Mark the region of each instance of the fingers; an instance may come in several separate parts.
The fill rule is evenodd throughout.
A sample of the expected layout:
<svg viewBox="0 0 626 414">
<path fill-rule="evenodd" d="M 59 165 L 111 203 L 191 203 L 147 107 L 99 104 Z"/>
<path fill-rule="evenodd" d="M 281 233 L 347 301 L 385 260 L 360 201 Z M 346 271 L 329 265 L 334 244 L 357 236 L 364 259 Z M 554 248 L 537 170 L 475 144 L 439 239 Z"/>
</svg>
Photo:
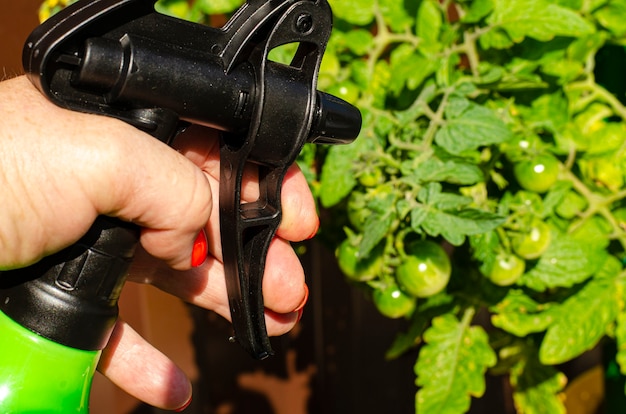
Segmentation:
<svg viewBox="0 0 626 414">
<path fill-rule="evenodd" d="M 209 257 L 203 266 L 183 272 L 173 270 L 164 265 L 155 267 L 146 252 L 140 251 L 137 255 L 130 272 L 129 280 L 153 284 L 160 289 L 181 298 L 185 301 L 214 311 L 230 321 L 230 314 L 224 277 L 224 268 L 222 263 L 213 257 Z M 281 335 L 291 330 L 298 320 L 298 309 L 307 295 L 303 269 L 297 256 L 287 241 L 277 238 L 272 243 L 268 252 L 264 277 L 262 285 L 268 334 L 272 336 Z"/>
<path fill-rule="evenodd" d="M 79 113 L 61 108 L 51 103 L 23 76 L 0 83 L 0 111 L 2 118 L 0 125 L 0 166 L 0 204 L 4 208 L 0 220 L 0 269 L 27 265 L 74 242 L 84 234 L 99 214 L 115 216 L 147 228 L 142 235 L 142 243 L 150 253 L 179 269 L 189 268 L 194 239 L 207 222 L 213 208 L 208 177 L 189 160 L 152 137 L 121 121 L 106 117 Z"/>
<path fill-rule="evenodd" d="M 131 395 L 151 405 L 168 410 L 176 410 L 186 405 L 191 400 L 192 388 L 187 377 L 172 361 L 149 344 L 136 332 L 122 320 L 118 320 L 108 345 L 103 352 L 97 369 L 118 386 Z"/>
<path fill-rule="evenodd" d="M 317 232 L 319 225 L 315 203 L 305 178 L 298 166 L 294 164 L 287 171 L 284 178 L 281 194 L 282 220 L 277 232 L 278 236 L 290 241 L 300 241 L 311 238 Z M 219 242 L 218 203 L 219 195 L 219 146 L 214 144 L 219 140 L 215 138 L 216 132 L 199 126 L 192 126 L 186 133 L 177 138 L 175 147 L 208 175 L 213 193 L 214 204 L 209 231 L 210 233 L 209 239 L 216 243 L 211 248 L 212 253 L 217 257 L 221 257 L 221 249 Z M 259 196 L 259 189 L 257 175 L 254 166 L 247 166 L 242 185 L 242 197 L 245 202 L 251 202 L 257 200 Z M 213 144 L 207 145 L 207 141 Z"/>
</svg>

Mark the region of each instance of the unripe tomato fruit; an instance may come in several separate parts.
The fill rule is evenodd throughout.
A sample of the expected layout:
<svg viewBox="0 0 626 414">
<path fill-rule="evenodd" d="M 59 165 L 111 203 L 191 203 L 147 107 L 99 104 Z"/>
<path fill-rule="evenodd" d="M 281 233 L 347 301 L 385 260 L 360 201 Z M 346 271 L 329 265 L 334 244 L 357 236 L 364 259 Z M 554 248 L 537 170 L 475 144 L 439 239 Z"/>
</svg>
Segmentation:
<svg viewBox="0 0 626 414">
<path fill-rule="evenodd" d="M 405 251 L 407 255 L 403 262 L 396 270 L 396 278 L 400 287 L 412 296 L 420 298 L 428 297 L 440 292 L 447 286 L 451 273 L 451 265 L 449 257 L 443 248 L 438 244 L 432 241 L 426 240 L 420 240 L 409 243 L 405 247 Z"/>
<path fill-rule="evenodd" d="M 415 299 L 404 293 L 397 285 L 393 284 L 382 289 L 378 289 L 373 292 L 373 300 L 376 307 L 381 314 L 392 319 L 400 318 L 411 314 L 415 308 Z"/>
<path fill-rule="evenodd" d="M 504 254 L 497 257 L 490 270 L 488 276 L 492 283 L 501 286 L 508 286 L 514 284 L 523 274 L 525 270 L 525 261 L 513 254 Z"/>
<path fill-rule="evenodd" d="M 549 225 L 538 218 L 533 219 L 530 227 L 527 233 L 523 234 L 518 234 L 512 238 L 511 243 L 514 252 L 523 259 L 532 260 L 539 258 L 547 249 L 551 241 L 551 234 Z"/>
<path fill-rule="evenodd" d="M 350 279 L 357 281 L 367 281 L 372 279 L 379 275 L 383 268 L 384 258 L 383 254 L 384 248 L 383 244 L 378 245 L 372 250 L 368 256 L 363 258 L 359 257 L 359 247 L 352 244 L 350 240 L 346 239 L 341 243 L 336 252 L 339 267 L 344 274 Z"/>
<path fill-rule="evenodd" d="M 559 170 L 559 161 L 551 154 L 544 153 L 536 156 L 529 160 L 519 162 L 514 165 L 514 174 L 519 184 L 523 189 L 539 193 L 543 193 L 547 191 L 554 185 L 558 178 Z"/>
</svg>

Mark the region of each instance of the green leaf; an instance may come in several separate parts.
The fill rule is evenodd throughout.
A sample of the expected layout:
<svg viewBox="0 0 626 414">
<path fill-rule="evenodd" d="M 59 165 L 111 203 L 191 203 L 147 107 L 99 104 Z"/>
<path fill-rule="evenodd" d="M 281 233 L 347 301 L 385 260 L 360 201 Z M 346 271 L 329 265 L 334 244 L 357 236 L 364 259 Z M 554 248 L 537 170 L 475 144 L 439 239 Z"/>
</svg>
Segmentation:
<svg viewBox="0 0 626 414">
<path fill-rule="evenodd" d="M 389 230 L 397 216 L 395 207 L 397 203 L 396 193 L 392 192 L 388 192 L 374 198 L 367 203 L 367 207 L 371 212 L 364 223 L 363 234 L 363 238 L 359 246 L 359 257 L 366 257 L 375 246 L 388 234 Z"/>
<path fill-rule="evenodd" d="M 378 7 L 382 14 L 385 23 L 395 32 L 402 33 L 408 30 L 413 24 L 413 18 L 407 13 L 407 9 L 405 8 L 403 3 L 396 0 L 378 0 L 377 3 Z"/>
<path fill-rule="evenodd" d="M 557 36 L 567 36 L 576 37 L 589 34 L 594 31 L 593 26 L 581 16 L 570 9 L 557 5 L 545 0 L 496 0 L 494 10 L 487 20 L 490 25 L 503 29 L 514 42 L 518 43 L 528 37 L 547 42 Z"/>
<path fill-rule="evenodd" d="M 539 356 L 542 363 L 551 365 L 563 363 L 572 359 L 593 348 L 605 334 L 608 326 L 615 321 L 618 311 L 618 305 L 614 278 L 593 279 L 581 290 L 565 301 L 555 312 L 555 321 L 548 329 L 540 347 Z"/>
<path fill-rule="evenodd" d="M 339 202 L 350 193 L 357 183 L 353 169 L 353 160 L 357 158 L 360 151 L 357 144 L 361 140 L 356 140 L 354 145 L 340 145 L 330 147 L 321 171 L 319 195 L 321 203 L 324 207 L 331 207 Z"/>
<path fill-rule="evenodd" d="M 626 281 L 620 278 L 616 284 L 617 291 L 616 295 L 620 298 L 619 303 L 620 309 L 617 318 L 617 323 L 615 335 L 617 344 L 617 351 L 616 360 L 620 368 L 621 374 L 626 374 L 626 310 L 625 306 L 626 300 Z"/>
<path fill-rule="evenodd" d="M 386 359 L 394 359 L 422 343 L 422 336 L 424 332 L 430 325 L 432 318 L 452 311 L 455 305 L 453 297 L 443 292 L 442 293 L 426 298 L 419 304 L 417 310 L 412 314 L 410 325 L 407 331 L 399 333 L 385 355 Z"/>
<path fill-rule="evenodd" d="M 426 205 L 431 206 L 437 209 L 459 209 L 471 203 L 471 198 L 454 193 L 443 192 L 441 183 L 431 183 L 422 188 L 418 194 L 418 200 Z"/>
<path fill-rule="evenodd" d="M 333 13 L 336 17 L 344 20 L 350 23 L 363 26 L 371 23 L 374 19 L 374 5 L 376 4 L 376 0 L 329 0 L 328 2 L 332 9 Z"/>
<path fill-rule="evenodd" d="M 517 364 L 511 370 L 510 380 L 514 390 L 513 397 L 517 413 L 522 414 L 565 414 L 566 412 L 563 402 L 564 398 L 561 394 L 567 382 L 566 376 L 554 368 L 550 366 L 543 365 L 537 358 L 535 349 L 529 347 L 525 353 L 525 357 Z"/>
<path fill-rule="evenodd" d="M 416 206 L 411 212 L 411 226 L 415 231 L 420 233 L 424 232 L 434 237 L 441 235 L 452 244 L 457 246 L 463 243 L 466 236 L 489 232 L 505 222 L 506 218 L 486 211 L 463 207 L 471 202 L 471 198 L 441 191 L 441 183 L 432 183 L 420 191 L 417 199 L 424 204 Z"/>
<path fill-rule="evenodd" d="M 462 18 L 462 22 L 467 23 L 477 23 L 486 16 L 493 10 L 494 6 L 494 0 L 476 0 L 471 3 L 470 7 L 467 12 Z"/>
<path fill-rule="evenodd" d="M 512 139 L 512 134 L 504 122 L 498 117 L 494 111 L 488 108 L 465 100 L 467 104 L 466 108 L 457 115 L 453 114 L 438 131 L 435 137 L 436 143 L 452 154 L 458 155 L 466 151 L 476 149 L 482 146 L 505 142 Z M 449 105 L 454 106 L 458 106 L 465 99 L 457 98 L 451 100 Z"/>
<path fill-rule="evenodd" d="M 496 365 L 496 355 L 490 347 L 487 336 L 482 327 L 470 325 L 471 315 L 466 314 L 461 323 L 453 314 L 447 314 L 434 318 L 431 326 L 424 334 L 425 345 L 421 350 L 415 368 L 417 376 L 417 385 L 421 387 L 416 396 L 416 412 L 423 413 L 455 414 L 465 412 L 470 408 L 471 397 L 479 397 L 483 395 L 485 390 L 484 374 L 487 368 Z"/>
<path fill-rule="evenodd" d="M 363 29 L 355 29 L 345 34 L 344 38 L 347 46 L 352 52 L 359 56 L 366 55 L 373 45 L 373 38 L 372 33 L 368 31 Z"/>
<path fill-rule="evenodd" d="M 426 53 L 436 53 L 441 49 L 441 45 L 439 42 L 439 38 L 443 22 L 443 18 L 440 6 L 433 0 L 425 0 L 419 5 L 416 29 L 416 35 L 423 41 L 419 48 Z"/>
<path fill-rule="evenodd" d="M 411 161 L 407 161 L 403 166 L 403 172 L 418 183 L 437 182 L 447 182 L 452 184 L 465 185 L 470 185 L 485 181 L 482 170 L 477 165 L 459 160 L 453 160 L 443 161 L 437 157 L 432 157 L 413 168 Z"/>
<path fill-rule="evenodd" d="M 568 102 L 565 96 L 560 92 L 549 94 L 542 94 L 533 102 L 530 108 L 519 107 L 519 110 L 528 126 L 534 130 L 539 131 L 545 129 L 553 133 L 556 133 L 564 128 L 566 124 L 570 121 L 568 110 Z"/>
<path fill-rule="evenodd" d="M 241 0 L 198 0 L 197 4 L 203 12 L 209 15 L 229 13 L 237 9 L 245 1 Z"/>
<path fill-rule="evenodd" d="M 389 80 L 388 87 L 390 92 L 397 94 L 406 88 L 413 90 L 418 88 L 428 76 L 432 75 L 436 69 L 435 62 L 416 52 L 412 46 L 404 44 L 393 50 L 390 59 L 390 69 L 393 75 Z"/>
<path fill-rule="evenodd" d="M 553 238 L 548 248 L 539 260 L 536 266 L 522 276 L 518 283 L 538 291 L 543 291 L 548 288 L 561 287 L 569 287 L 584 281 L 600 269 L 607 257 L 607 252 L 600 246 L 591 244 L 586 241 L 575 240 L 565 235 L 559 235 L 553 234 Z"/>
<path fill-rule="evenodd" d="M 499 303 L 491 308 L 493 314 L 491 319 L 494 326 L 520 337 L 524 337 L 531 333 L 542 332 L 548 328 L 555 320 L 554 311 L 554 305 L 550 303 L 538 303 L 519 289 L 510 289 L 503 300 Z"/>
<path fill-rule="evenodd" d="M 598 10 L 594 12 L 594 17 L 596 17 L 600 24 L 609 30 L 616 36 L 623 36 L 626 32 L 626 27 L 623 22 L 626 21 L 626 1 L 622 0 L 614 0 L 609 2 Z"/>
</svg>

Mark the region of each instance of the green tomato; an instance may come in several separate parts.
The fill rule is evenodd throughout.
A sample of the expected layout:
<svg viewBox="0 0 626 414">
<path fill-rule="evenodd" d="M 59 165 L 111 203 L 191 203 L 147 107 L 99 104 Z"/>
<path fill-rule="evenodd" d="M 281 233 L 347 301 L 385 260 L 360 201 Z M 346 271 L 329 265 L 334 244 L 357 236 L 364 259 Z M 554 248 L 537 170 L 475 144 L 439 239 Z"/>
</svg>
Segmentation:
<svg viewBox="0 0 626 414">
<path fill-rule="evenodd" d="M 521 233 L 516 235 L 512 238 L 511 243 L 514 252 L 523 259 L 532 260 L 539 258 L 546 250 L 550 244 L 551 240 L 551 235 L 550 226 L 538 218 L 534 218 L 526 233 Z"/>
<path fill-rule="evenodd" d="M 362 172 L 358 177 L 359 183 L 365 187 L 373 187 L 383 182 L 384 179 L 382 169 L 375 167 Z"/>
<path fill-rule="evenodd" d="M 525 270 L 525 261 L 513 254 L 504 254 L 498 256 L 492 265 L 489 271 L 488 278 L 495 284 L 501 286 L 508 286 L 514 284 L 523 274 Z"/>
<path fill-rule="evenodd" d="M 529 160 L 519 162 L 514 165 L 514 174 L 519 184 L 523 189 L 539 193 L 543 193 L 547 191 L 554 185 L 558 178 L 559 170 L 559 162 L 555 157 L 548 153 L 544 153 L 536 156 Z"/>
<path fill-rule="evenodd" d="M 422 298 L 431 296 L 442 291 L 447 285 L 449 281 L 451 273 L 451 265 L 449 257 L 443 248 L 437 243 L 428 240 L 412 241 L 405 248 L 407 255 L 404 261 L 396 270 L 396 278 L 401 288 L 414 297 Z"/>
<path fill-rule="evenodd" d="M 354 244 L 349 239 L 345 239 L 337 248 L 336 255 L 338 262 L 339 268 L 349 279 L 357 281 L 365 281 L 372 280 L 382 272 L 384 261 L 384 244 L 380 244 L 373 249 L 367 257 L 359 257 L 359 246 Z"/>
<path fill-rule="evenodd" d="M 416 304 L 414 298 L 404 293 L 397 285 L 393 284 L 382 289 L 378 289 L 373 292 L 373 300 L 376 307 L 381 314 L 391 319 L 395 319 L 410 315 L 414 311 Z"/>
</svg>

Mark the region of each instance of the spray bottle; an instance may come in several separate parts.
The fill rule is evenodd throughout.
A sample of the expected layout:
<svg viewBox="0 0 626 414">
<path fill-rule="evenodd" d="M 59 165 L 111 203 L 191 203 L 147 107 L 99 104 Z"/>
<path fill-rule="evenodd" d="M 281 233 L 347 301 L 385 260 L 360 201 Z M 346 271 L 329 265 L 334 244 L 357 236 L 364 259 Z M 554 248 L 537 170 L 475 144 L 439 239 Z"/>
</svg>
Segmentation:
<svg viewBox="0 0 626 414">
<path fill-rule="evenodd" d="M 224 267 L 235 339 L 253 358 L 264 359 L 273 353 L 266 330 L 261 286 L 267 251 L 281 220 L 280 189 L 285 174 L 305 143 L 344 144 L 354 141 L 361 128 L 361 114 L 353 105 L 315 89 L 319 67 L 332 26 L 332 14 L 326 0 L 248 0 L 222 28 L 214 28 L 162 15 L 154 11 L 155 0 L 81 0 L 58 13 L 34 30 L 26 42 L 23 55 L 24 68 L 32 83 L 55 104 L 69 109 L 119 118 L 168 144 L 192 122 L 220 130 L 220 184 L 219 205 Z M 28 267 L 0 273 L 0 414 L 16 412 L 77 413 L 87 412 L 91 380 L 102 349 L 106 346 L 117 318 L 117 304 L 138 239 L 139 230 L 135 225 L 100 215 L 89 231 L 75 244 Z M 243 202 L 240 192 L 245 165 L 258 168 L 260 198 L 253 202 Z M 298 45 L 291 64 L 276 63 L 267 58 L 272 49 L 292 42 Z"/>
</svg>

